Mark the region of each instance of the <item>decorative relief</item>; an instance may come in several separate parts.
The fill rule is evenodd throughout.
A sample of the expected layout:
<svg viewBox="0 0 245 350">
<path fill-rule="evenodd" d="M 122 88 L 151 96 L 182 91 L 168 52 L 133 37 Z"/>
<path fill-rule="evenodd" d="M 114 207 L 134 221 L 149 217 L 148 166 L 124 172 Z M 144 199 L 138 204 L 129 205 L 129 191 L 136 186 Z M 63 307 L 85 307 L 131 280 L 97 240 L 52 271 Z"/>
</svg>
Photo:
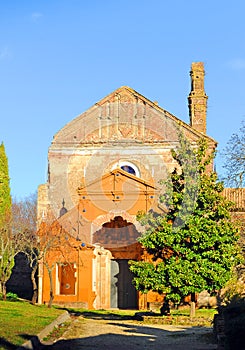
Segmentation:
<svg viewBox="0 0 245 350">
<path fill-rule="evenodd" d="M 174 129 L 175 122 L 162 111 L 149 104 L 138 96 L 126 90 L 116 92 L 104 100 L 99 102 L 86 112 L 77 120 L 71 123 L 69 127 L 66 131 L 67 135 L 63 137 L 63 140 L 78 144 L 88 143 L 89 144 L 106 142 L 115 140 L 125 140 L 127 139 L 144 142 L 163 141 L 165 134 L 169 136 L 169 129 Z M 165 132 L 166 127 L 167 131 Z"/>
<path fill-rule="evenodd" d="M 133 128 L 130 126 L 124 125 L 120 125 L 119 123 L 118 130 L 117 129 L 116 125 L 110 125 L 107 129 L 107 127 L 102 128 L 101 131 L 100 136 L 98 130 L 86 136 L 86 142 L 90 143 L 107 142 L 105 141 L 116 140 L 124 140 L 124 139 L 144 141 L 144 142 L 163 141 L 163 137 L 152 131 L 147 129 L 142 130 L 142 128 Z"/>
<path fill-rule="evenodd" d="M 126 125 L 119 125 L 119 128 L 118 128 L 120 132 L 123 137 L 123 138 L 127 138 L 130 136 L 128 135 L 133 136 L 133 131 L 132 126 L 129 126 L 125 124 Z M 136 136 L 135 134 L 134 136 Z"/>
<path fill-rule="evenodd" d="M 117 90 L 97 103 L 85 112 L 64 127 L 55 137 L 52 147 L 59 142 L 77 145 L 82 144 L 98 144 L 110 141 L 127 140 L 133 140 L 148 143 L 174 140 L 173 136 L 176 132 L 175 125 L 179 122 L 175 122 L 172 118 L 172 115 L 168 116 L 166 112 L 146 100 L 140 95 L 133 90 L 127 87 L 122 87 Z M 205 103 L 207 98 L 204 92 L 204 96 L 198 96 L 194 103 L 203 101 L 203 97 L 205 97 Z M 195 98 L 190 97 L 189 102 L 191 106 Z M 172 133 L 170 136 L 170 130 Z"/>
</svg>

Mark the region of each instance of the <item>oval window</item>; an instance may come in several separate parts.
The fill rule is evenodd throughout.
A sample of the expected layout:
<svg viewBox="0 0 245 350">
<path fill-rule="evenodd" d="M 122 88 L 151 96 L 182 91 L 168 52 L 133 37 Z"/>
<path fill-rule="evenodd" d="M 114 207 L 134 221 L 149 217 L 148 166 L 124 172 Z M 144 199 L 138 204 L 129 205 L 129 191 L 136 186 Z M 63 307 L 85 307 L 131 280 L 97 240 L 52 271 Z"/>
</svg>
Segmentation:
<svg viewBox="0 0 245 350">
<path fill-rule="evenodd" d="M 121 169 L 131 174 L 136 175 L 136 171 L 129 165 L 123 165 L 122 164 Z"/>
<path fill-rule="evenodd" d="M 138 167 L 134 164 L 130 162 L 121 160 L 120 160 L 112 166 L 112 170 L 119 168 L 126 172 L 127 172 L 135 176 L 140 177 L 140 173 Z"/>
</svg>

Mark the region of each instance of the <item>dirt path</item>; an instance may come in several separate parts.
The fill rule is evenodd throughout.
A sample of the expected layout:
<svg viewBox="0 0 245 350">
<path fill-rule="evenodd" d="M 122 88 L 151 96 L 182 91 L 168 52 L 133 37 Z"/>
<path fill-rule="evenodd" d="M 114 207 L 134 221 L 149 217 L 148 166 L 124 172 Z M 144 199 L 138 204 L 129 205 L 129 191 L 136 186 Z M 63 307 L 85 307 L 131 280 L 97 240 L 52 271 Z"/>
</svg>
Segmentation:
<svg viewBox="0 0 245 350">
<path fill-rule="evenodd" d="M 139 322 L 130 320 L 100 319 L 85 318 L 82 315 L 73 321 L 60 340 L 52 344 L 43 344 L 35 349 L 70 350 L 75 350 L 79 349 L 86 350 L 90 349 L 123 350 L 188 350 L 214 350 L 218 347 L 213 343 L 212 328 L 198 327 L 170 326 L 164 325 L 144 325 Z"/>
</svg>

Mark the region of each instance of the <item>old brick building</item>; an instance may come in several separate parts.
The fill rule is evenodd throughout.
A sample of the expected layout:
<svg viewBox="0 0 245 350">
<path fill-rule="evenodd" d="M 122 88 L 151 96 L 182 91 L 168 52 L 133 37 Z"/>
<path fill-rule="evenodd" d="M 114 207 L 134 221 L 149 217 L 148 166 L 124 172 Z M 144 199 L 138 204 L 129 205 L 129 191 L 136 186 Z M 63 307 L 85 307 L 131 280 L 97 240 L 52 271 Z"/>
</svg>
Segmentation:
<svg viewBox="0 0 245 350">
<path fill-rule="evenodd" d="M 150 293 L 145 297 L 136 293 L 131 281 L 132 277 L 128 267 L 128 259 L 140 259 L 143 253 L 137 239 L 143 230 L 136 218 L 137 212 L 153 210 L 160 211 L 165 209 L 158 204 L 158 195 L 163 189 L 159 187 L 159 180 L 164 179 L 176 166 L 171 153 L 178 143 L 178 132 L 179 128 L 190 142 L 196 144 L 200 138 L 205 138 L 211 150 L 216 147 L 216 142 L 206 135 L 206 122 L 207 96 L 204 89 L 204 70 L 203 63 L 197 62 L 191 65 L 191 91 L 188 97 L 190 126 L 131 88 L 124 86 L 111 93 L 62 128 L 54 137 L 48 153 L 48 176 L 47 183 L 39 186 L 38 197 L 38 223 L 41 231 L 47 223 L 53 233 L 58 230 L 62 236 L 60 247 L 65 241 L 69 243 L 63 251 L 57 247 L 50 249 L 47 255 L 52 271 L 54 286 L 54 303 L 75 303 L 90 308 L 145 308 L 147 303 L 160 300 L 160 295 Z M 44 265 L 40 263 L 39 274 L 39 302 L 47 302 L 49 298 L 49 285 L 48 272 Z"/>
</svg>

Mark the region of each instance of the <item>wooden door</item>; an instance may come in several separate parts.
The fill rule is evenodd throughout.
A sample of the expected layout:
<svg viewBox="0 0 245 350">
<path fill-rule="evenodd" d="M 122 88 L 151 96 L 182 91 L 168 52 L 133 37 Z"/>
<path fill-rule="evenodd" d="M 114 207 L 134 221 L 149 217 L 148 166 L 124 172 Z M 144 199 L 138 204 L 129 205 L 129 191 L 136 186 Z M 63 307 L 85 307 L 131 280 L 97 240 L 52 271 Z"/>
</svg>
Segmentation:
<svg viewBox="0 0 245 350">
<path fill-rule="evenodd" d="M 117 260 L 112 260 L 111 271 L 111 308 L 128 309 L 137 309 L 137 293 L 135 288 L 132 283 L 133 275 L 129 269 L 128 263 L 128 259 L 119 259 Z"/>
<path fill-rule="evenodd" d="M 63 264 L 59 266 L 59 272 L 60 290 L 60 294 L 67 295 L 74 295 L 75 293 L 75 287 L 76 279 L 75 274 L 76 270 L 74 266 L 74 264 L 70 264 L 66 263 L 68 264 Z"/>
</svg>

